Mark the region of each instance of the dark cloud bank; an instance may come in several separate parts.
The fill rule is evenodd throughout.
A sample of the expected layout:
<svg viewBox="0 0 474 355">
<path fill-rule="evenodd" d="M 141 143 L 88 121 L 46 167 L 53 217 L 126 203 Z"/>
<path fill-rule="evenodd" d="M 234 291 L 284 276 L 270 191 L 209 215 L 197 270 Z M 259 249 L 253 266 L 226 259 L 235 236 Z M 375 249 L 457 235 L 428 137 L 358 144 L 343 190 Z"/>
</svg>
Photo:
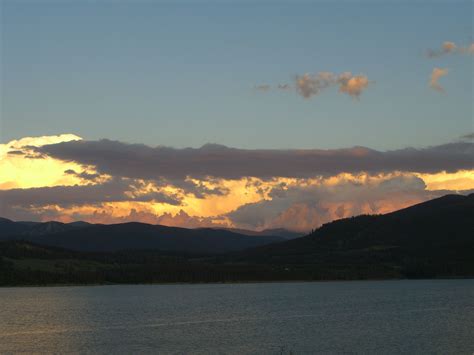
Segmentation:
<svg viewBox="0 0 474 355">
<path fill-rule="evenodd" d="M 121 202 L 125 201 L 148 202 L 160 202 L 175 205 L 180 205 L 181 201 L 175 196 L 167 194 L 157 191 L 153 191 L 133 196 L 133 190 L 140 187 L 135 181 L 128 181 L 124 179 L 115 178 L 102 184 L 92 185 L 85 185 L 44 187 L 23 189 L 0 190 L 0 209 L 18 205 L 25 206 L 41 206 L 55 204 L 65 207 L 87 204 L 96 204 L 106 202 Z"/>
<path fill-rule="evenodd" d="M 420 149 L 410 148 L 382 152 L 362 147 L 330 150 L 244 150 L 209 144 L 197 149 L 193 148 L 177 149 L 165 147 L 151 147 L 139 144 L 129 144 L 108 140 L 97 141 L 73 141 L 43 146 L 35 149 L 39 153 L 66 161 L 74 161 L 81 164 L 95 166 L 99 173 L 120 177 L 147 179 L 160 179 L 181 180 L 187 177 L 202 178 L 210 177 L 229 179 L 236 179 L 249 176 L 265 179 L 275 177 L 293 177 L 300 178 L 318 176 L 331 176 L 341 173 L 379 173 L 397 171 L 408 171 L 424 173 L 433 173 L 441 171 L 451 172 L 474 169 L 474 143 L 466 142 L 452 143 Z"/>
</svg>

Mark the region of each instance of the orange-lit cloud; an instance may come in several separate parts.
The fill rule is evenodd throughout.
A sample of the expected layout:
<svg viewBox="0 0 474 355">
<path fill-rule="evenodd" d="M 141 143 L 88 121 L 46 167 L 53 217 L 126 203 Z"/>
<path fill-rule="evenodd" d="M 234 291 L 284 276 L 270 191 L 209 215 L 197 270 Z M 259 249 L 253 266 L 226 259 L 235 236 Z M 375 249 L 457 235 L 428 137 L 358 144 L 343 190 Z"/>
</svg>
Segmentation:
<svg viewBox="0 0 474 355">
<path fill-rule="evenodd" d="M 444 68 L 439 68 L 435 67 L 432 71 L 430 78 L 429 84 L 431 88 L 435 90 L 440 92 L 444 92 L 444 91 L 443 87 L 439 84 L 439 79 L 444 76 L 448 75 L 448 69 Z"/>
<path fill-rule="evenodd" d="M 427 52 L 427 56 L 430 58 L 434 58 L 450 54 L 474 54 L 474 43 L 471 43 L 467 45 L 463 46 L 459 46 L 455 43 L 451 41 L 446 41 L 442 43 L 441 48 L 433 50 L 434 49 L 429 49 Z"/>
<path fill-rule="evenodd" d="M 243 228 L 257 229 L 276 228 L 286 228 L 303 231 L 308 230 L 335 219 L 366 213 L 373 214 L 389 212 L 436 196 L 436 192 L 427 191 L 423 180 L 409 173 L 393 173 L 373 176 L 366 174 L 353 175 L 345 174 L 328 178 L 320 178 L 303 181 L 295 181 L 274 187 L 269 194 L 269 198 L 256 203 L 245 205 L 229 214 L 230 219 Z"/>
<path fill-rule="evenodd" d="M 73 162 L 66 162 L 52 158 L 48 156 L 39 157 L 34 154 L 29 147 L 38 147 L 49 144 L 54 144 L 62 142 L 68 142 L 82 139 L 74 134 L 63 134 L 58 136 L 28 137 L 11 141 L 5 144 L 0 144 L 0 189 L 25 188 L 51 186 L 63 185 L 68 186 L 81 183 L 81 179 L 64 173 L 67 169 L 76 170 L 83 170 L 80 164 Z"/>
<path fill-rule="evenodd" d="M 297 76 L 295 82 L 298 93 L 306 99 L 319 94 L 324 90 L 334 85 L 339 85 L 339 92 L 347 94 L 355 98 L 359 98 L 363 91 L 368 88 L 370 82 L 367 76 L 363 75 L 354 75 L 349 72 L 345 72 L 339 75 L 336 75 L 330 72 L 320 72 L 316 74 L 305 74 L 302 76 Z"/>
<path fill-rule="evenodd" d="M 99 223 L 112 223 L 132 221 L 188 227 L 230 227 L 255 229 L 282 228 L 307 231 L 331 220 L 363 213 L 385 213 L 447 193 L 465 192 L 474 189 L 474 144 L 462 142 L 423 149 L 405 149 L 388 152 L 379 152 L 363 147 L 334 150 L 242 150 L 213 145 L 208 145 L 198 149 L 153 148 L 142 145 L 131 145 L 109 141 L 87 142 L 72 134 L 52 137 L 28 138 L 1 145 L 0 215 L 14 219 L 55 220 L 66 221 L 83 220 Z"/>
<path fill-rule="evenodd" d="M 367 76 L 363 75 L 359 75 L 353 76 L 349 71 L 340 75 L 337 79 L 339 86 L 339 91 L 348 94 L 354 98 L 358 98 L 362 93 L 369 85 L 369 80 Z"/>
<path fill-rule="evenodd" d="M 367 89 L 371 83 L 366 75 L 354 75 L 350 72 L 345 72 L 338 75 L 331 72 L 319 72 L 314 74 L 308 73 L 296 76 L 293 85 L 287 83 L 279 84 L 274 87 L 279 90 L 288 91 L 294 88 L 299 95 L 306 99 L 316 96 L 331 87 L 338 86 L 339 88 L 339 92 L 346 94 L 354 98 L 359 98 L 363 91 Z M 265 92 L 272 90 L 272 86 L 265 84 L 255 86 L 255 88 L 260 91 Z"/>
<path fill-rule="evenodd" d="M 438 190 L 461 191 L 467 190 L 474 189 L 474 170 L 462 170 L 455 173 L 449 173 L 445 172 L 445 171 L 433 174 L 415 174 L 419 177 L 425 182 L 427 190 L 434 191 Z"/>
</svg>

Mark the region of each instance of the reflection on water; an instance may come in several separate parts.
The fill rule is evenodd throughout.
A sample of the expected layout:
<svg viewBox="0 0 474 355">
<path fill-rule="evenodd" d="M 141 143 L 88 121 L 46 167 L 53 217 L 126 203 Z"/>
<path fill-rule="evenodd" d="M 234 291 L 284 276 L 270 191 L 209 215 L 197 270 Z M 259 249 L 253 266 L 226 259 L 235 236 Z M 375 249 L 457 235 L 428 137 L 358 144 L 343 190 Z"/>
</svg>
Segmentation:
<svg viewBox="0 0 474 355">
<path fill-rule="evenodd" d="M 396 281 L 360 282 L 186 285 L 152 285 L 32 288 L 0 288 L 0 352 L 42 352 L 143 353 L 220 353 L 279 354 L 282 347 L 296 354 L 352 352 L 377 353 L 460 353 L 473 354 L 474 348 L 474 280 L 438 280 L 434 281 Z"/>
</svg>

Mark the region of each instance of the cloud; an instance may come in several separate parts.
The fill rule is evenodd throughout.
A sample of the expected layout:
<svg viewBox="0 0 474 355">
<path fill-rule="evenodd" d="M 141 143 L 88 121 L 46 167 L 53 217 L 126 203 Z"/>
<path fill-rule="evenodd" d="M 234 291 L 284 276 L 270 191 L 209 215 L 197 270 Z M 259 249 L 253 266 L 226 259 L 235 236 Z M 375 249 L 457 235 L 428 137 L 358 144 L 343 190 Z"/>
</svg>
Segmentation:
<svg viewBox="0 0 474 355">
<path fill-rule="evenodd" d="M 425 174 L 415 173 L 415 175 L 423 180 L 427 186 L 427 189 L 432 191 L 439 190 L 462 191 L 474 188 L 474 170 L 462 170 L 455 173 L 451 173 L 441 172 L 433 174 Z"/>
<path fill-rule="evenodd" d="M 87 171 L 83 171 L 79 173 L 72 169 L 68 169 L 64 171 L 64 174 L 71 175 L 87 181 L 91 181 L 93 182 L 97 180 L 101 177 L 101 175 L 96 173 L 88 173 Z"/>
<path fill-rule="evenodd" d="M 272 90 L 272 86 L 268 84 L 259 84 L 261 85 L 257 85 L 254 87 L 257 91 L 266 92 Z M 287 91 L 292 89 L 291 85 L 286 83 L 282 84 L 278 84 L 275 88 L 279 90 L 282 90 Z"/>
<path fill-rule="evenodd" d="M 358 98 L 362 93 L 369 85 L 369 81 L 367 77 L 363 75 L 351 76 L 353 75 L 349 72 L 340 75 L 337 79 L 339 85 L 339 91 L 348 94 L 354 98 Z"/>
<path fill-rule="evenodd" d="M 287 91 L 294 89 L 301 96 L 306 99 L 316 96 L 325 90 L 331 87 L 338 86 L 340 93 L 343 93 L 358 99 L 362 93 L 372 82 L 364 75 L 354 75 L 350 72 L 345 72 L 339 75 L 329 72 L 321 72 L 314 74 L 307 73 L 295 77 L 294 85 L 286 83 L 277 85 L 276 89 Z M 271 90 L 271 85 L 266 84 L 256 86 L 257 90 L 265 92 Z"/>
<path fill-rule="evenodd" d="M 474 140 L 474 132 L 472 133 L 471 133 L 464 135 L 459 138 L 462 140 Z"/>
<path fill-rule="evenodd" d="M 295 80 L 295 85 L 298 93 L 303 97 L 307 99 L 320 94 L 324 90 L 332 86 L 339 86 L 339 92 L 347 94 L 354 98 L 359 98 L 363 91 L 368 88 L 370 82 L 367 76 L 363 75 L 354 75 L 348 71 L 338 75 L 329 72 L 320 72 L 316 74 L 305 74 L 301 76 L 297 76 Z"/>
<path fill-rule="evenodd" d="M 156 223 L 169 226 L 173 226 L 180 227 L 185 226 L 188 228 L 193 228 L 216 227 L 230 227 L 225 220 L 214 217 L 214 218 L 205 217 L 189 216 L 185 211 L 181 210 L 177 214 L 165 213 L 161 215 L 156 217 Z"/>
<path fill-rule="evenodd" d="M 463 54 L 474 54 L 474 43 L 471 43 L 471 44 L 465 47 L 463 47 L 459 48 L 459 52 Z"/>
<path fill-rule="evenodd" d="M 77 212 L 70 215 L 54 210 L 49 210 L 42 214 L 42 220 L 46 221 L 53 220 L 61 221 L 66 223 L 81 220 L 85 220 L 91 223 L 111 224 L 115 223 L 138 222 L 178 227 L 195 228 L 225 228 L 230 227 L 225 219 L 194 216 L 188 215 L 185 211 L 181 210 L 175 214 L 166 212 L 161 214 L 156 213 L 152 210 L 141 207 L 133 208 L 129 209 L 124 215 L 114 215 L 111 206 L 101 206 L 90 213 L 84 212 Z M 27 219 L 31 219 L 34 215 L 25 211 L 23 215 L 23 220 Z"/>
<path fill-rule="evenodd" d="M 331 220 L 362 213 L 384 213 L 451 192 L 463 191 L 474 188 L 474 142 L 464 141 L 418 149 L 410 148 L 388 151 L 378 151 L 362 147 L 326 150 L 316 149 L 297 150 L 237 149 L 215 144 L 207 144 L 200 148 L 177 149 L 160 146 L 156 147 L 105 140 L 94 141 L 76 140 L 63 142 L 45 138 L 43 145 L 30 138 L 30 144 L 7 147 L 0 159 L 0 165 L 6 168 L 5 172 L 15 172 L 2 181 L 4 169 L 0 175 L 0 215 L 14 219 L 71 221 L 80 219 L 100 223 L 116 223 L 135 220 L 144 222 L 189 227 L 221 226 L 252 229 L 285 228 L 306 231 Z M 39 158 L 32 160 L 21 154 L 9 154 L 10 151 L 21 151 Z M 37 177 L 39 173 L 45 174 L 38 185 Z M 25 180 L 18 184 L 18 177 Z"/>
<path fill-rule="evenodd" d="M 286 84 L 278 84 L 277 87 L 279 90 L 291 90 L 292 88 L 290 84 L 284 83 Z"/>
<path fill-rule="evenodd" d="M 432 50 L 434 49 L 428 49 L 427 52 L 427 56 L 430 58 L 434 58 L 439 57 L 443 55 L 453 53 L 457 50 L 457 46 L 454 42 L 446 41 L 444 41 L 440 49 Z"/>
<path fill-rule="evenodd" d="M 434 49 L 428 49 L 427 52 L 427 56 L 430 58 L 435 58 L 450 54 L 474 54 L 474 43 L 464 46 L 460 46 L 456 45 L 456 43 L 450 41 L 446 41 L 442 43 L 441 48 L 433 50 Z"/>
<path fill-rule="evenodd" d="M 180 205 L 181 201 L 177 196 L 159 191 L 140 191 L 140 183 L 133 182 L 116 178 L 102 184 L 91 185 L 60 186 L 20 189 L 0 190 L 0 215 L 11 215 L 11 211 L 17 209 L 26 209 L 30 207 L 39 207 L 52 205 L 64 207 L 99 204 L 107 202 L 122 202 L 126 201 L 143 202 L 155 202 L 173 205 Z"/>
<path fill-rule="evenodd" d="M 7 154 L 12 155 L 25 155 L 26 153 L 24 151 L 20 150 L 11 150 L 10 152 L 9 150 Z"/>
<path fill-rule="evenodd" d="M 85 168 L 74 163 L 65 163 L 59 160 L 54 159 L 35 151 L 36 148 L 46 144 L 54 144 L 62 142 L 81 140 L 81 138 L 72 134 L 63 134 L 54 136 L 28 137 L 8 142 L 4 144 L 0 144 L 0 189 L 17 187 L 18 188 L 24 188 L 48 186 L 63 185 L 73 185 L 81 183 L 81 179 L 77 176 L 64 174 L 65 170 L 83 171 Z"/>
<path fill-rule="evenodd" d="M 270 194 L 270 199 L 242 206 L 226 215 L 232 223 L 242 228 L 259 229 L 284 228 L 301 231 L 308 231 L 332 220 L 363 214 L 376 214 L 385 213 L 443 195 L 447 191 L 428 191 L 423 180 L 411 174 L 391 174 L 384 176 L 371 176 L 367 175 L 342 177 L 335 184 L 329 180 L 323 180 L 309 184 L 293 185 L 273 188 Z"/>
<path fill-rule="evenodd" d="M 72 141 L 38 147 L 37 151 L 50 157 L 64 161 L 93 167 L 97 173 L 118 177 L 151 180 L 167 179 L 172 180 L 184 180 L 188 178 L 205 179 L 209 177 L 224 179 L 239 179 L 245 177 L 254 177 L 264 179 L 279 177 L 299 178 L 300 177 L 331 176 L 341 173 L 408 171 L 424 173 L 433 173 L 441 171 L 454 172 L 460 170 L 469 170 L 474 168 L 474 143 L 460 142 L 418 149 L 410 148 L 382 152 L 361 147 L 327 150 L 310 149 L 302 150 L 268 150 L 262 149 L 250 150 L 231 148 L 218 145 L 206 145 L 200 148 L 177 149 L 166 147 L 154 147 L 138 144 L 131 144 L 107 140 L 97 141 Z"/>
<path fill-rule="evenodd" d="M 307 99 L 320 94 L 323 90 L 329 87 L 335 83 L 335 79 L 333 74 L 329 72 L 321 72 L 316 74 L 311 74 L 307 73 L 301 76 L 296 76 L 295 80 L 295 84 L 297 92 L 303 97 Z"/>
<path fill-rule="evenodd" d="M 165 179 L 161 179 L 156 183 L 162 186 L 172 186 L 181 190 L 186 194 L 190 194 L 194 195 L 197 199 L 203 199 L 211 195 L 219 196 L 223 196 L 229 193 L 229 189 L 225 187 L 221 186 L 216 186 L 210 187 L 206 185 L 203 181 L 199 181 L 190 179 L 185 179 L 183 180 L 179 179 L 169 180 Z M 207 179 L 206 183 L 209 183 L 209 179 Z"/>
<path fill-rule="evenodd" d="M 432 71 L 429 84 L 431 88 L 435 90 L 440 92 L 444 92 L 444 90 L 442 86 L 438 82 L 440 78 L 447 75 L 448 73 L 448 69 L 444 68 L 439 68 L 435 67 Z"/>
<path fill-rule="evenodd" d="M 256 84 L 255 89 L 262 92 L 266 92 L 270 90 L 271 88 L 271 86 L 267 84 L 259 84 L 261 85 L 257 85 Z"/>
<path fill-rule="evenodd" d="M 76 197 L 69 196 L 60 208 L 55 203 L 65 200 L 62 189 L 47 188 L 35 191 L 31 190 L 15 200 L 9 199 L 9 204 L 0 209 L 0 214 L 9 218 L 27 220 L 59 220 L 65 222 L 81 220 L 97 223 L 118 223 L 132 221 L 192 228 L 203 227 L 231 227 L 253 229 L 284 228 L 301 231 L 307 231 L 331 220 L 366 213 L 385 213 L 452 192 L 454 191 L 442 190 L 432 191 L 428 189 L 424 179 L 414 174 L 398 173 L 379 175 L 362 174 L 358 175 L 342 174 L 337 176 L 326 178 L 291 180 L 277 180 L 267 183 L 260 181 L 249 181 L 248 189 L 258 185 L 263 187 L 269 192 L 254 202 L 237 204 L 236 208 L 224 213 L 216 213 L 206 216 L 190 213 L 186 204 L 175 206 L 172 213 L 165 209 L 156 209 L 154 204 L 145 202 L 151 199 L 152 193 L 145 197 L 128 201 L 112 202 L 119 199 L 101 195 L 105 192 L 114 193 L 126 200 L 128 195 L 122 191 L 131 190 L 124 185 L 124 189 L 97 187 L 92 191 L 86 192 L 87 198 L 80 201 L 79 195 L 84 197 L 84 189 L 68 188 L 69 194 L 75 193 Z M 77 205 L 77 202 L 88 202 L 92 204 Z M 474 187 L 472 178 L 469 186 Z M 234 196 L 227 197 L 234 201 Z"/>
</svg>

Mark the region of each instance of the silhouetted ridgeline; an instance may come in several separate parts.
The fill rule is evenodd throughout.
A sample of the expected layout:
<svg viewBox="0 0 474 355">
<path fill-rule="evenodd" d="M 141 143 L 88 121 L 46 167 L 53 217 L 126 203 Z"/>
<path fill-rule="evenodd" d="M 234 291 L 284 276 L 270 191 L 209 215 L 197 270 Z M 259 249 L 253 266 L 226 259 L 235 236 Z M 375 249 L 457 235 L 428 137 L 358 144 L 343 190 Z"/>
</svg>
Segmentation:
<svg viewBox="0 0 474 355">
<path fill-rule="evenodd" d="M 474 194 L 467 196 L 449 195 L 389 214 L 377 216 L 360 216 L 328 223 L 307 236 L 287 241 L 240 235 L 232 232 L 207 229 L 192 230 L 145 225 L 145 231 L 137 239 L 148 242 L 135 245 L 146 246 L 141 251 L 127 243 L 134 238 L 135 224 L 124 224 L 94 228 L 89 225 L 57 225 L 46 227 L 33 224 L 43 232 L 31 232 L 31 224 L 26 227 L 7 220 L 0 221 L 0 238 L 9 240 L 0 243 L 0 285 L 56 284 L 184 282 L 226 282 L 249 281 L 407 278 L 460 277 L 474 277 Z M 154 243 L 155 233 L 158 240 L 175 238 L 173 230 L 186 233 L 173 243 Z M 54 247 L 59 242 L 75 246 L 76 252 Z M 253 238 L 258 245 L 245 246 L 246 238 Z M 244 238 L 244 244 L 234 244 L 234 238 Z M 111 244 L 97 253 L 97 246 L 105 246 L 105 242 Z M 199 244 L 215 244 L 212 250 Z M 168 235 L 160 234 L 165 229 Z"/>
<path fill-rule="evenodd" d="M 236 233 L 232 231 L 206 228 L 190 229 L 147 224 L 134 222 L 108 225 L 80 223 L 72 223 L 66 224 L 58 222 L 35 223 L 31 222 L 14 222 L 3 218 L 0 222 L 0 241 L 13 240 L 29 241 L 36 244 L 86 252 L 114 252 L 122 250 L 156 250 L 186 253 L 213 254 L 231 252 L 286 240 L 283 236 L 264 235 L 252 236 Z"/>
</svg>

